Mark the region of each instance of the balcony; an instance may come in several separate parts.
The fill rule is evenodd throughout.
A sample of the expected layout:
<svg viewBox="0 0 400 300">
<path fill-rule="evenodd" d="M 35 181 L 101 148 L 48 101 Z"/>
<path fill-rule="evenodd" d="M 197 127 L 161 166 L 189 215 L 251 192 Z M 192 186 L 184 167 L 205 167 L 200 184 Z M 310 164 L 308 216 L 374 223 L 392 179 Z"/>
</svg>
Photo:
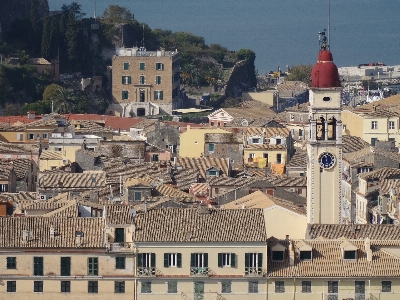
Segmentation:
<svg viewBox="0 0 400 300">
<path fill-rule="evenodd" d="M 209 276 L 210 270 L 208 267 L 191 267 L 190 270 L 190 275 L 193 276 Z"/>
<path fill-rule="evenodd" d="M 326 295 L 325 293 L 323 299 L 326 300 L 368 300 L 367 295 L 362 293 L 327 293 Z M 372 297 L 371 300 L 373 299 Z"/>
<path fill-rule="evenodd" d="M 263 276 L 265 272 L 264 272 L 263 268 L 259 267 L 245 267 L 245 276 Z"/>
<path fill-rule="evenodd" d="M 157 271 L 155 267 L 138 267 L 137 270 L 137 274 L 138 276 L 149 277 L 156 276 L 156 273 Z"/>
<path fill-rule="evenodd" d="M 134 244 L 131 242 L 120 242 L 118 243 L 108 243 L 107 246 L 107 250 L 110 252 L 132 252 L 133 254 Z"/>
</svg>

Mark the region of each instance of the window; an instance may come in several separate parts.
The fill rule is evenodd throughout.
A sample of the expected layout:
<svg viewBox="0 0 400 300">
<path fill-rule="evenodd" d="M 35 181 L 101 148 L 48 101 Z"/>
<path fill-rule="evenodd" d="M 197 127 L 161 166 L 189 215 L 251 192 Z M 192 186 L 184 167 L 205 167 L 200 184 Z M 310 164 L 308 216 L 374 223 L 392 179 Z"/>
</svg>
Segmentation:
<svg viewBox="0 0 400 300">
<path fill-rule="evenodd" d="M 88 281 L 88 293 L 98 293 L 98 281 Z"/>
<path fill-rule="evenodd" d="M 245 253 L 245 275 L 256 275 L 256 274 L 260 275 L 262 272 L 262 253 Z"/>
<path fill-rule="evenodd" d="M 298 136 L 301 137 L 303 136 L 303 131 L 304 130 L 300 129 L 299 130 Z"/>
<path fill-rule="evenodd" d="M 145 75 L 144 77 L 143 75 L 139 77 L 139 83 L 141 84 L 145 84 Z"/>
<path fill-rule="evenodd" d="M 139 64 L 140 70 L 145 70 L 146 68 L 146 64 L 144 62 L 140 62 Z"/>
<path fill-rule="evenodd" d="M 272 251 L 272 260 L 275 261 L 283 261 L 284 259 L 284 251 Z"/>
<path fill-rule="evenodd" d="M 355 281 L 355 287 L 356 299 L 359 298 L 357 294 L 361 295 L 365 294 L 365 281 Z"/>
<path fill-rule="evenodd" d="M 156 70 L 164 70 L 164 64 L 162 63 L 156 63 Z"/>
<path fill-rule="evenodd" d="M 22 141 L 23 139 L 23 134 L 21 133 L 17 133 L 17 140 Z"/>
<path fill-rule="evenodd" d="M 356 258 L 356 251 L 354 250 L 350 250 L 352 251 L 344 251 L 344 259 L 349 260 L 355 260 Z"/>
<path fill-rule="evenodd" d="M 328 102 L 332 99 L 329 97 L 323 97 L 323 101 Z"/>
<path fill-rule="evenodd" d="M 123 69 L 125 70 L 129 70 L 129 63 L 128 62 L 124 62 L 123 65 Z"/>
<path fill-rule="evenodd" d="M 115 268 L 118 269 L 125 269 L 125 257 L 116 257 L 115 260 Z"/>
<path fill-rule="evenodd" d="M 395 129 L 395 122 L 393 121 L 389 121 L 389 129 Z"/>
<path fill-rule="evenodd" d="M 311 260 L 312 258 L 312 251 L 300 251 L 300 260 Z M 301 189 L 299 190 L 300 192 L 301 195 Z"/>
<path fill-rule="evenodd" d="M 122 84 L 127 85 L 127 84 L 131 84 L 131 76 L 122 76 Z"/>
<path fill-rule="evenodd" d="M 137 257 L 138 263 L 138 267 L 143 268 L 150 268 L 155 267 L 156 258 L 155 253 L 139 253 Z"/>
<path fill-rule="evenodd" d="M 381 282 L 382 286 L 382 292 L 391 292 L 391 288 L 392 282 L 390 281 L 383 281 Z"/>
<path fill-rule="evenodd" d="M 218 171 L 214 170 L 210 170 L 209 172 L 208 170 L 208 176 L 218 176 Z"/>
<path fill-rule="evenodd" d="M 114 284 L 114 293 L 125 293 L 125 281 L 115 281 Z"/>
<path fill-rule="evenodd" d="M 371 129 L 378 129 L 378 126 L 377 121 L 371 121 Z"/>
<path fill-rule="evenodd" d="M 165 268 L 174 267 L 181 267 L 182 255 L 181 253 L 164 253 L 164 266 Z"/>
<path fill-rule="evenodd" d="M 122 100 L 125 100 L 129 99 L 129 91 L 125 90 L 123 90 L 122 93 Z"/>
<path fill-rule="evenodd" d="M 6 268 L 9 269 L 16 269 L 16 257 L 7 257 L 6 260 L 7 264 L 6 262 Z"/>
<path fill-rule="evenodd" d="M 61 276 L 70 276 L 71 260 L 71 258 L 69 257 L 61 257 Z"/>
<path fill-rule="evenodd" d="M 43 281 L 34 281 L 34 292 L 43 292 Z"/>
<path fill-rule="evenodd" d="M 302 281 L 302 293 L 311 293 L 311 281 Z"/>
<path fill-rule="evenodd" d="M 135 191 L 134 194 L 134 200 L 136 201 L 140 201 L 142 196 L 142 192 L 138 191 Z"/>
<path fill-rule="evenodd" d="M 70 291 L 70 281 L 61 281 L 61 292 L 64 293 L 69 293 Z"/>
<path fill-rule="evenodd" d="M 156 85 L 160 85 L 161 83 L 161 76 L 156 76 L 155 81 Z"/>
<path fill-rule="evenodd" d="M 54 151 L 62 151 L 62 147 L 54 147 Z"/>
<path fill-rule="evenodd" d="M 332 294 L 337 294 L 338 292 L 338 281 L 328 281 L 328 294 Z M 333 298 L 338 298 L 336 297 L 331 297 L 332 299 L 333 300 Z M 330 299 L 329 296 L 330 295 L 328 295 L 328 299 Z"/>
<path fill-rule="evenodd" d="M 208 144 L 208 151 L 210 152 L 214 152 L 215 146 L 214 144 Z"/>
<path fill-rule="evenodd" d="M 371 138 L 371 146 L 375 146 L 376 142 L 378 139 L 376 138 Z"/>
<path fill-rule="evenodd" d="M 40 134 L 40 137 L 44 139 L 47 139 L 48 138 L 48 134 L 44 133 L 45 134 Z"/>
<path fill-rule="evenodd" d="M 159 161 L 159 155 L 157 154 L 153 154 L 152 157 L 152 161 Z"/>
<path fill-rule="evenodd" d="M 97 276 L 98 276 L 98 258 L 96 257 L 89 257 L 88 260 L 88 275 Z"/>
<path fill-rule="evenodd" d="M 250 143 L 255 144 L 261 144 L 261 139 L 259 138 L 252 138 L 252 142 Z"/>
<path fill-rule="evenodd" d="M 275 293 L 284 293 L 285 291 L 285 286 L 284 281 L 275 281 Z"/>
<path fill-rule="evenodd" d="M 258 281 L 250 281 L 248 284 L 248 293 L 258 293 Z"/>
<path fill-rule="evenodd" d="M 199 268 L 208 267 L 208 253 L 191 253 L 191 267 Z"/>
<path fill-rule="evenodd" d="M 204 294 L 204 282 L 194 282 L 194 289 L 195 299 L 203 299 L 203 297 L 199 297 L 198 295 L 200 295 Z"/>
<path fill-rule="evenodd" d="M 249 153 L 249 158 L 255 158 L 255 153 Z"/>
<path fill-rule="evenodd" d="M 43 276 L 43 257 L 34 257 L 34 276 Z"/>
<path fill-rule="evenodd" d="M 218 253 L 218 267 L 235 267 L 236 263 L 235 260 L 236 256 L 235 253 Z"/>
<path fill-rule="evenodd" d="M 7 292 L 16 292 L 16 281 L 7 281 Z"/>
<path fill-rule="evenodd" d="M 283 163 L 282 162 L 282 154 L 277 154 L 276 157 L 278 165 L 279 164 Z"/>
<path fill-rule="evenodd" d="M 177 281 L 168 281 L 167 284 L 167 293 L 178 293 L 178 290 L 177 285 L 178 285 Z"/>
<path fill-rule="evenodd" d="M 28 140 L 32 140 L 36 138 L 36 134 L 27 134 L 27 136 Z"/>
<path fill-rule="evenodd" d="M 277 137 L 276 142 L 277 146 L 278 145 L 282 144 L 282 139 L 278 139 Z"/>
<path fill-rule="evenodd" d="M 163 100 L 163 91 L 157 90 L 155 91 L 154 92 L 154 100 Z"/>
<path fill-rule="evenodd" d="M 222 281 L 221 284 L 221 293 L 232 293 L 232 282 L 230 281 Z"/>
<path fill-rule="evenodd" d="M 151 293 L 151 282 L 141 282 L 141 293 Z"/>
<path fill-rule="evenodd" d="M 212 126 L 214 126 L 214 121 L 211 121 L 210 124 Z"/>
</svg>

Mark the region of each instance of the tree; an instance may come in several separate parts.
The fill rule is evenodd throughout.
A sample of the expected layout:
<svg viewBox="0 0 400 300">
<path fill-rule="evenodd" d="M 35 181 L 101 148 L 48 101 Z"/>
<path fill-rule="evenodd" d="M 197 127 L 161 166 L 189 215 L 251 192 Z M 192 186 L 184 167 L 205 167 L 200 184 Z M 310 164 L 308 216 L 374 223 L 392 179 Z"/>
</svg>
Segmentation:
<svg viewBox="0 0 400 300">
<path fill-rule="evenodd" d="M 131 12 L 131 11 L 124 7 L 122 7 L 118 5 L 109 5 L 105 10 L 103 13 L 102 18 L 111 23 L 126 23 L 132 20 L 133 20 L 133 16 Z"/>
<path fill-rule="evenodd" d="M 42 35 L 41 52 L 43 58 L 48 59 L 51 57 L 51 25 L 50 21 L 48 17 L 47 16 L 44 20 L 43 31 Z"/>
<path fill-rule="evenodd" d="M 289 73 L 284 80 L 289 81 L 301 81 L 307 84 L 308 85 L 310 85 L 311 81 L 311 75 L 312 65 L 298 65 L 290 68 Z"/>
<path fill-rule="evenodd" d="M 77 98 L 72 89 L 68 89 L 63 87 L 60 87 L 56 89 L 54 94 L 52 95 L 50 99 L 53 103 L 55 112 L 62 114 L 65 113 L 70 113 L 75 109 L 75 105 L 77 101 Z"/>
</svg>

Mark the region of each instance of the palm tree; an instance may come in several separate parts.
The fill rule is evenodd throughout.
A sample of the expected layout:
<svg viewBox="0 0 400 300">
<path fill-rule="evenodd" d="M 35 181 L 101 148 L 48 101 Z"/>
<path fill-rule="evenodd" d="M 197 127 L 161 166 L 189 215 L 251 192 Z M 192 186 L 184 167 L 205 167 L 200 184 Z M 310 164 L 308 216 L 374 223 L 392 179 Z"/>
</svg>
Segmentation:
<svg viewBox="0 0 400 300">
<path fill-rule="evenodd" d="M 77 98 L 72 89 L 68 89 L 63 87 L 60 87 L 56 89 L 54 94 L 50 99 L 54 105 L 54 111 L 61 114 L 66 113 L 71 113 L 74 108 L 75 108 L 75 104 L 77 100 Z"/>
</svg>

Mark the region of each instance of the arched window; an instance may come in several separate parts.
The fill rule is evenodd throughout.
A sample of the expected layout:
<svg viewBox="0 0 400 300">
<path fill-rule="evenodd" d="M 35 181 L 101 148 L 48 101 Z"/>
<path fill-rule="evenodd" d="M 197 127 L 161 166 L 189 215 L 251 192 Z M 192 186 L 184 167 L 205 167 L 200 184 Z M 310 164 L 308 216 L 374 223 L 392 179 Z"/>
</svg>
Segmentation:
<svg viewBox="0 0 400 300">
<path fill-rule="evenodd" d="M 323 117 L 319 117 L 317 120 L 316 125 L 316 139 L 319 140 L 324 140 L 325 138 L 325 119 Z"/>
<path fill-rule="evenodd" d="M 335 118 L 332 116 L 333 117 L 329 118 L 327 126 L 328 126 L 328 140 L 336 140 L 336 126 L 337 122 Z"/>
</svg>

